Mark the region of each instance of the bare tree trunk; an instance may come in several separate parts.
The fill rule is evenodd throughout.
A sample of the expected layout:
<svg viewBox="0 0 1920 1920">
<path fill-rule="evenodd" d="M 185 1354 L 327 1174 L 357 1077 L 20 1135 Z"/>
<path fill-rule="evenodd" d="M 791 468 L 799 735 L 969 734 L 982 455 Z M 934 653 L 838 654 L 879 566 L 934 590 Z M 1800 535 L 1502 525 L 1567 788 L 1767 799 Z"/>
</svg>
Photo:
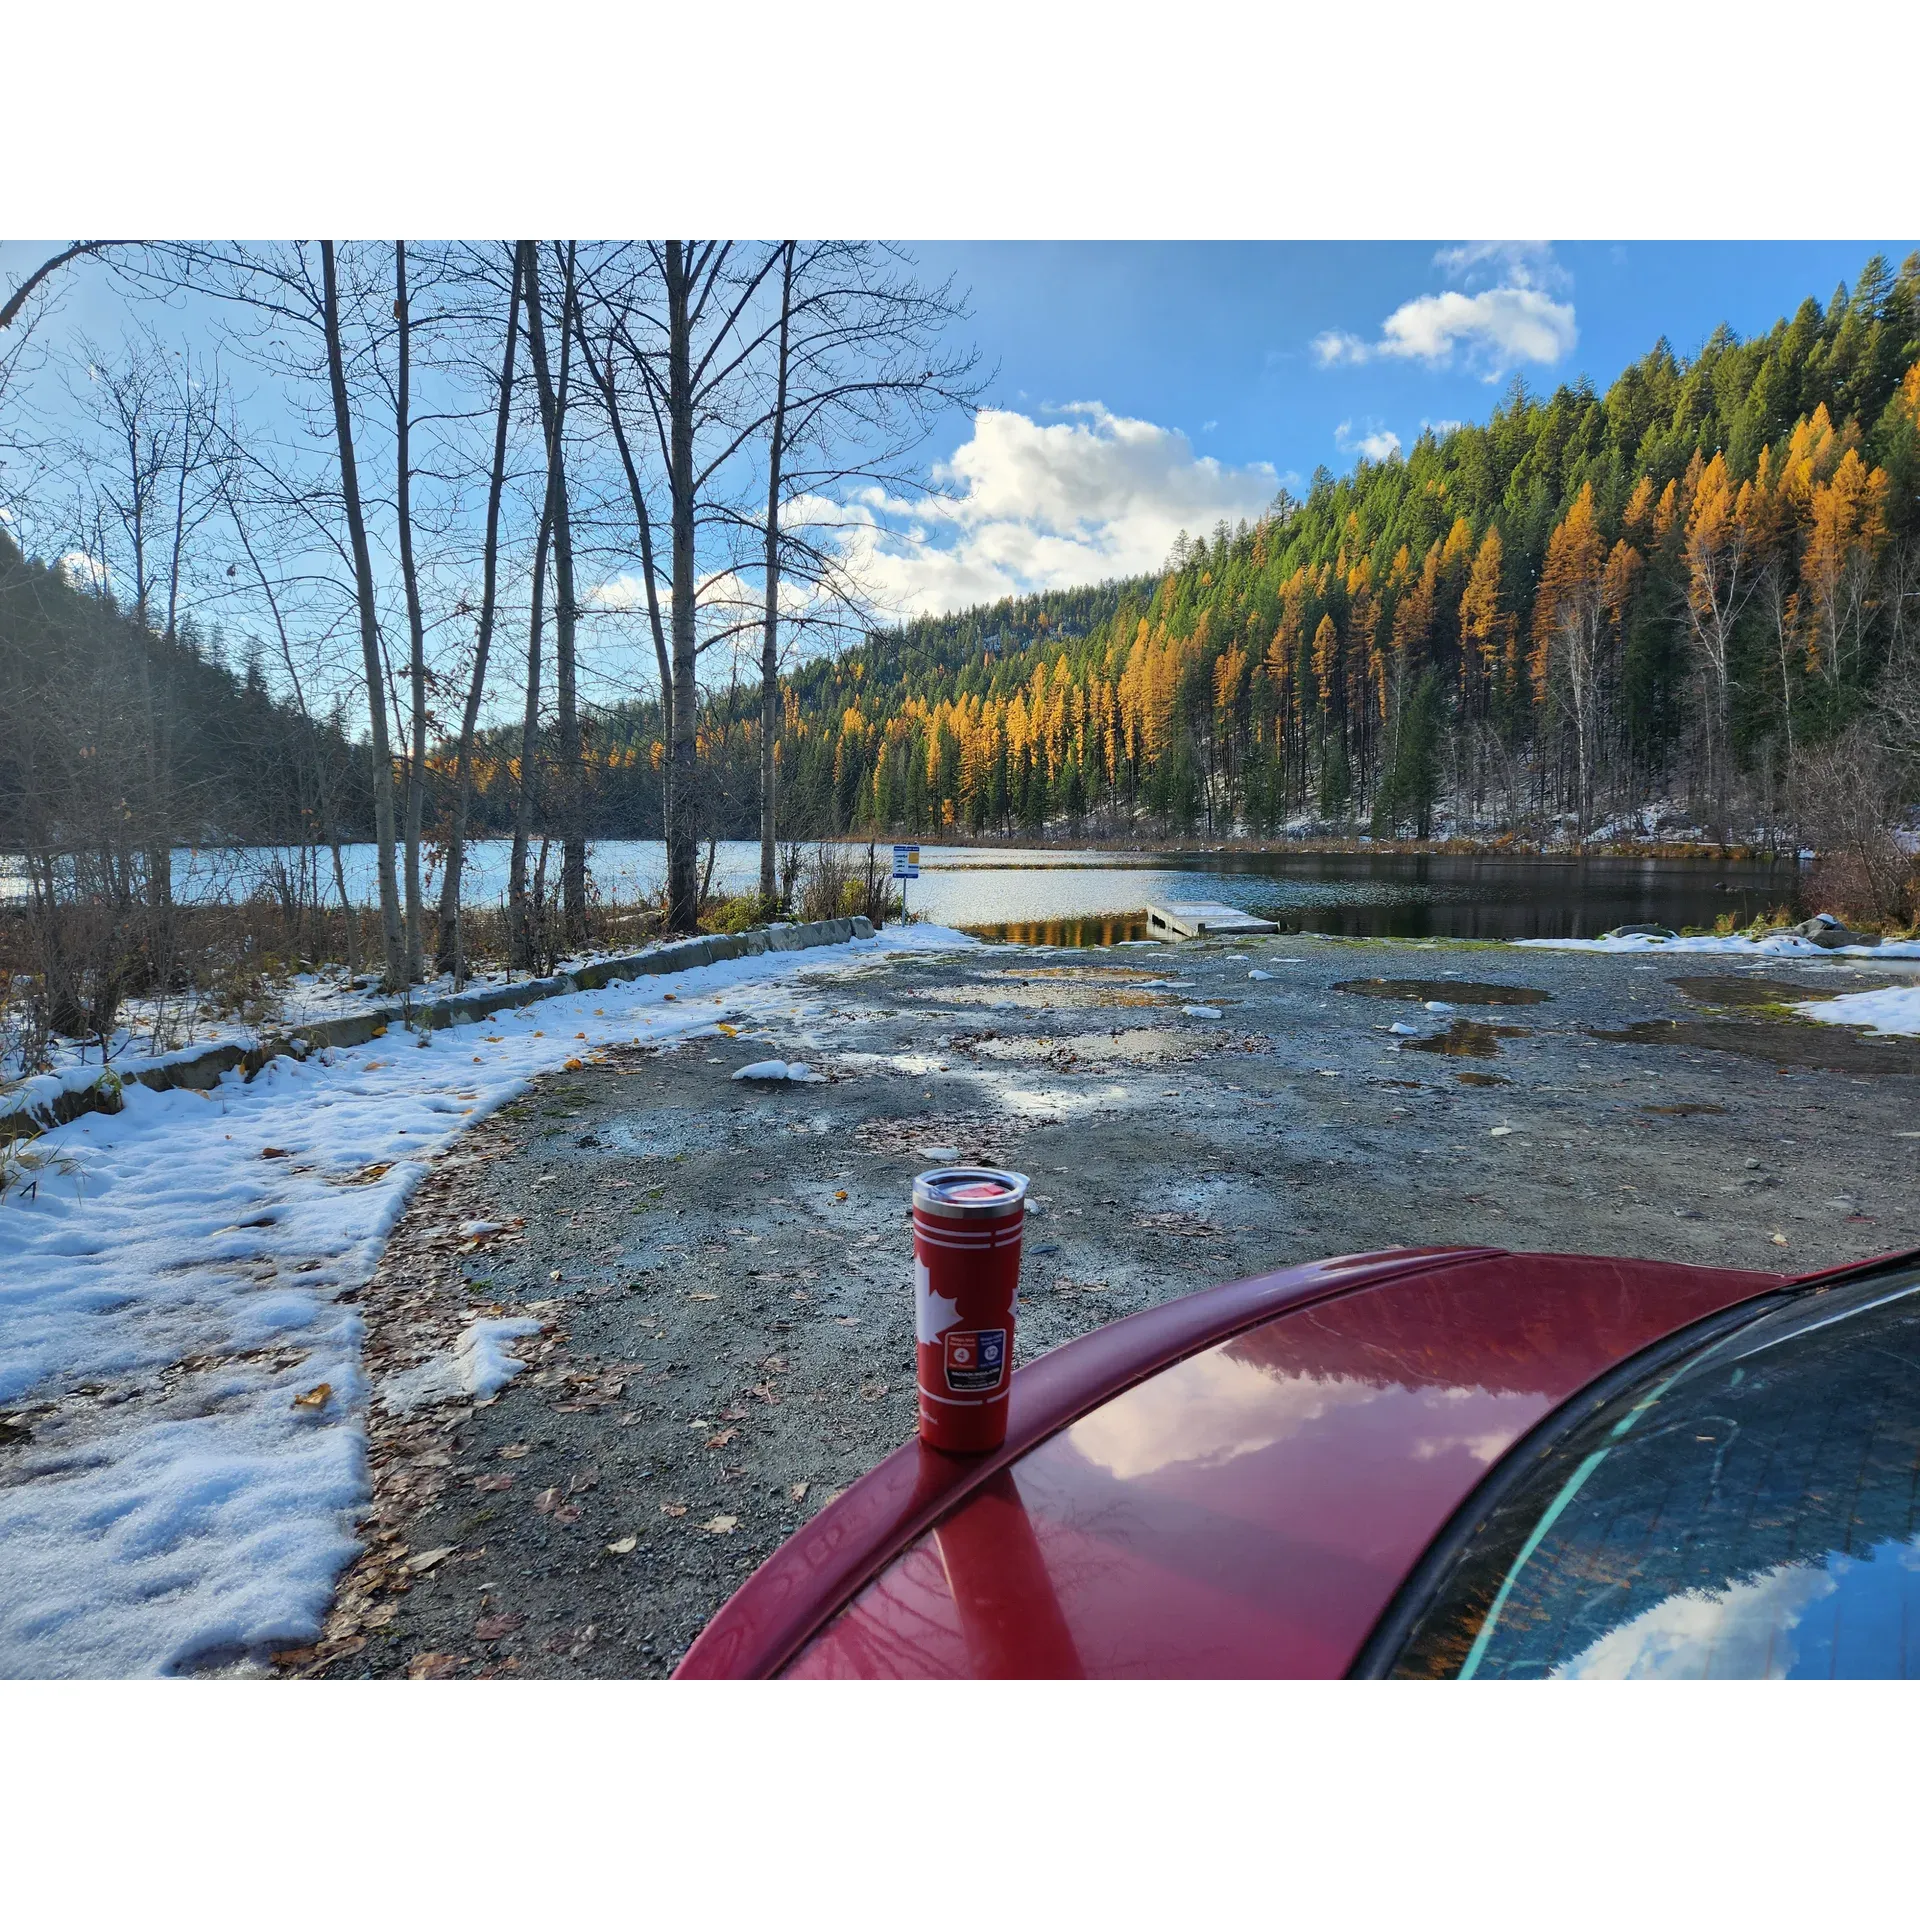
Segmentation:
<svg viewBox="0 0 1920 1920">
<path fill-rule="evenodd" d="M 516 247 L 501 375 L 492 471 L 490 478 L 483 556 L 483 588 L 473 668 L 462 719 L 455 774 L 455 789 L 440 903 L 436 970 L 463 979 L 466 971 L 460 919 L 460 896 L 465 844 L 472 796 L 474 745 L 482 702 L 496 607 L 499 528 L 509 434 L 514 364 L 519 326 L 518 308 L 522 283 L 520 257 Z"/>
<path fill-rule="evenodd" d="M 385 991 L 399 991 L 405 974 L 405 955 L 395 871 L 395 826 L 391 752 L 385 711 L 384 676 L 377 623 L 370 554 L 357 477 L 341 340 L 334 242 L 321 241 L 325 335 L 341 480 L 355 569 L 359 621 L 369 704 L 379 888 L 384 957 L 382 985 Z"/>
<path fill-rule="evenodd" d="M 778 593 L 780 577 L 779 508 L 787 407 L 794 242 L 788 240 L 784 250 L 775 407 L 770 443 L 768 501 L 765 535 L 765 595 L 762 655 L 762 717 L 760 751 L 761 847 L 759 888 L 764 912 L 776 898 L 777 774 L 777 735 L 781 714 L 778 674 Z"/>
<path fill-rule="evenodd" d="M 585 849 L 580 726 L 577 708 L 575 637 L 576 614 L 569 501 L 564 464 L 564 434 L 574 300 L 574 248 L 570 243 L 565 257 L 558 387 L 549 370 L 539 289 L 537 241 L 521 241 L 530 351 L 538 388 L 549 474 L 548 497 L 551 518 L 555 577 L 557 727 L 561 785 L 562 899 L 566 943 L 577 948 L 585 938 Z"/>
<path fill-rule="evenodd" d="M 410 501 L 410 318 L 404 241 L 395 242 L 396 314 L 398 325 L 398 373 L 396 399 L 396 507 L 400 555 L 409 624 L 410 736 L 405 792 L 404 863 L 407 979 L 415 982 L 423 977 L 423 910 L 421 876 L 421 831 L 426 776 L 427 718 L 424 628 L 413 549 Z"/>
<path fill-rule="evenodd" d="M 531 597 L 527 683 L 518 778 L 516 782 L 513 837 L 509 879 L 509 927 L 514 963 L 530 970 L 534 963 L 536 940 L 530 914 L 527 863 L 533 808 L 537 792 L 537 769 L 539 749 L 539 697 L 541 666 L 544 582 L 550 540 L 552 499 L 549 487 L 537 542 Z"/>
<path fill-rule="evenodd" d="M 671 768 L 667 825 L 667 930 L 682 934 L 698 931 L 698 826 L 695 808 L 696 753 L 695 490 L 692 361 L 692 292 L 697 269 L 689 264 L 685 242 L 667 241 L 664 251 L 668 323 L 668 425 L 672 531 L 671 550 L 673 715 L 667 757 Z"/>
<path fill-rule="evenodd" d="M 613 379 L 613 343 L 609 337 L 606 369 L 603 375 L 589 348 L 580 314 L 576 306 L 575 327 L 583 359 L 600 392 L 629 489 L 639 536 L 651 635 L 659 680 L 663 740 L 672 739 L 673 679 L 664 624 L 659 603 L 649 507 L 619 410 L 618 394 Z M 663 761 L 661 772 L 663 834 L 671 808 L 671 762 Z"/>
</svg>

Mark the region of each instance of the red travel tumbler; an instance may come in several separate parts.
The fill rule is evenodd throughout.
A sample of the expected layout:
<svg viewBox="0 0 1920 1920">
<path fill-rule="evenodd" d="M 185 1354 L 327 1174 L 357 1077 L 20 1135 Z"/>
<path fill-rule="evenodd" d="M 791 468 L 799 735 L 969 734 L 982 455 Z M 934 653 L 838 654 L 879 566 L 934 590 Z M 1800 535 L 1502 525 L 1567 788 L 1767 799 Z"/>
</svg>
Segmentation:
<svg viewBox="0 0 1920 1920">
<path fill-rule="evenodd" d="M 978 1453 L 999 1447 L 1006 1435 L 1027 1175 L 992 1169 L 948 1168 L 916 1176 L 913 1189 L 917 1362 L 921 1441 L 947 1452 Z"/>
</svg>

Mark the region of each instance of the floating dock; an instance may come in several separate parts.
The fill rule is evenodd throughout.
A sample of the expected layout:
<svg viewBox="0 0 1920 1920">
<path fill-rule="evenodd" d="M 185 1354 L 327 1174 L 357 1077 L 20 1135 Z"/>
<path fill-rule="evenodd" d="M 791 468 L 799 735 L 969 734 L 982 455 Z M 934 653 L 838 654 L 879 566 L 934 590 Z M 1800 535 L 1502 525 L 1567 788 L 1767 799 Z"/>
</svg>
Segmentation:
<svg viewBox="0 0 1920 1920">
<path fill-rule="evenodd" d="M 1148 931 L 1157 939 L 1174 941 L 1220 934 L 1276 933 L 1280 930 L 1276 923 L 1215 902 L 1205 901 L 1189 901 L 1162 905 L 1151 905 L 1148 909 Z"/>
</svg>

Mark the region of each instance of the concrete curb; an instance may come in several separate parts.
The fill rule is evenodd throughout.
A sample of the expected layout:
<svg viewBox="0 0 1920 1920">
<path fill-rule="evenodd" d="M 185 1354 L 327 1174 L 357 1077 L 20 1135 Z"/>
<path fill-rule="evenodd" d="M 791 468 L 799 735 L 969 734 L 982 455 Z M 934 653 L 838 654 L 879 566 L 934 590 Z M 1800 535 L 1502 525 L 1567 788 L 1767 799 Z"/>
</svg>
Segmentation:
<svg viewBox="0 0 1920 1920">
<path fill-rule="evenodd" d="M 876 932 L 865 915 L 816 922 L 778 925 L 741 934 L 702 936 L 505 987 L 479 990 L 411 1006 L 403 1001 L 296 1028 L 251 1045 L 233 1043 L 211 1047 L 186 1059 L 124 1072 L 106 1068 L 94 1082 L 40 1099 L 31 1097 L 0 1115 L 0 1141 L 32 1137 L 90 1113 L 116 1113 L 122 1109 L 124 1085 L 135 1082 L 155 1091 L 211 1091 L 225 1074 L 239 1068 L 249 1082 L 275 1057 L 365 1045 L 395 1025 L 432 1031 L 483 1020 L 492 1013 L 575 992 L 596 990 L 613 981 L 677 973 L 729 960 L 872 939 Z"/>
</svg>

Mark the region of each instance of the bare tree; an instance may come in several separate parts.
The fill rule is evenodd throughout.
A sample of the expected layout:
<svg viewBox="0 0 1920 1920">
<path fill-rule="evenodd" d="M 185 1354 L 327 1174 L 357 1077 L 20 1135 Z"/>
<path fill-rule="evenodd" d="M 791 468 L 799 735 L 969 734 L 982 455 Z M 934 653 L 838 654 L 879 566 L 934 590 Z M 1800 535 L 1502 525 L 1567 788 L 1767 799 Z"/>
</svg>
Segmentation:
<svg viewBox="0 0 1920 1920">
<path fill-rule="evenodd" d="M 555 651 L 561 827 L 563 843 L 562 892 L 567 944 L 579 945 L 585 934 L 585 839 L 580 726 L 577 701 L 576 631 L 578 609 L 575 590 L 571 508 L 565 465 L 565 434 L 575 298 L 575 248 L 569 243 L 563 255 L 558 382 L 549 366 L 541 299 L 537 241 L 520 242 L 521 271 L 526 291 L 529 351 L 538 389 L 548 472 L 546 516 L 550 522 L 555 581 Z"/>
<path fill-rule="evenodd" d="M 920 492 L 927 482 L 907 465 L 940 408 L 970 406 L 978 399 L 977 353 L 941 351 L 938 336 L 966 313 L 950 282 L 921 286 L 901 250 L 873 242 L 788 242 L 774 250 L 780 266 L 777 318 L 768 347 L 772 369 L 763 412 L 747 429 L 769 435 L 767 505 L 762 527 L 760 812 L 762 897 L 773 898 L 776 881 L 778 744 L 781 721 L 781 583 L 791 580 L 802 593 L 788 624 L 801 631 L 864 630 L 875 607 L 860 567 L 849 558 L 847 536 L 858 531 L 831 507 L 831 497 L 852 481 Z M 805 516 L 786 511 L 805 502 Z"/>
<path fill-rule="evenodd" d="M 406 957 L 395 872 L 395 827 L 391 752 L 386 718 L 385 679 L 375 601 L 371 558 L 354 454 L 352 418 L 342 348 L 339 288 L 333 241 L 321 241 L 320 248 L 324 295 L 324 327 L 340 479 L 353 558 L 356 599 L 367 688 L 373 760 L 373 789 L 384 962 L 382 984 L 385 991 L 398 991 L 406 978 Z"/>
<path fill-rule="evenodd" d="M 406 977 L 411 981 L 423 978 L 423 910 L 421 876 L 421 831 L 426 782 L 428 717 L 425 633 L 413 540 L 411 437 L 411 341 L 413 326 L 407 283 L 407 254 L 405 241 L 395 242 L 395 317 L 397 325 L 396 446 L 396 517 L 401 568 L 409 631 L 410 730 L 405 782 L 404 857 Z"/>
<path fill-rule="evenodd" d="M 498 596 L 498 567 L 502 498 L 505 486 L 522 279 L 522 259 L 518 247 L 512 249 L 512 275 L 495 413 L 495 435 L 488 491 L 482 554 L 482 589 L 475 648 L 458 745 L 439 916 L 436 970 L 465 977 L 464 950 L 461 934 L 460 897 L 474 776 L 474 747 L 483 700 Z"/>
<path fill-rule="evenodd" d="M 795 244 L 791 239 L 781 245 L 780 315 L 775 365 L 773 417 L 769 429 L 768 490 L 764 540 L 764 622 L 761 657 L 762 686 L 760 756 L 760 896 L 765 911 L 777 900 L 776 842 L 777 836 L 777 739 L 780 721 L 779 661 L 780 511 L 782 500 L 782 462 L 786 448 L 791 352 L 792 299 Z"/>
</svg>

